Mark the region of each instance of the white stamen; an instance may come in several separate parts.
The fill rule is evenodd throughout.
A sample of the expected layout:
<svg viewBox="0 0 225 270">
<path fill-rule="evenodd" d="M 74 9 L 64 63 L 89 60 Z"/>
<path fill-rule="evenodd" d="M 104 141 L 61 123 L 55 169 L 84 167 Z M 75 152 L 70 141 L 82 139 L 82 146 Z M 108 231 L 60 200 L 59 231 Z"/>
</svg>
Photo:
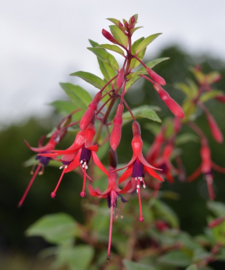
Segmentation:
<svg viewBox="0 0 225 270">
<path fill-rule="evenodd" d="M 88 168 L 87 164 L 85 167 L 86 171 Z"/>
<path fill-rule="evenodd" d="M 59 167 L 60 171 L 64 166 L 63 165 Z"/>
<path fill-rule="evenodd" d="M 68 166 L 66 164 L 64 168 L 67 169 Z"/>
<path fill-rule="evenodd" d="M 83 162 L 83 160 L 80 160 L 80 164 L 84 163 Z"/>
<path fill-rule="evenodd" d="M 142 181 L 143 180 L 142 177 L 139 177 L 139 180 Z"/>
<path fill-rule="evenodd" d="M 138 189 L 136 190 L 137 192 L 138 194 Z"/>
<path fill-rule="evenodd" d="M 136 182 L 138 178 L 136 176 L 135 178 Z"/>
<path fill-rule="evenodd" d="M 136 187 L 137 189 L 141 187 L 139 186 L 138 184 Z"/>
<path fill-rule="evenodd" d="M 147 185 L 143 184 L 143 188 L 146 188 L 146 186 Z"/>
</svg>

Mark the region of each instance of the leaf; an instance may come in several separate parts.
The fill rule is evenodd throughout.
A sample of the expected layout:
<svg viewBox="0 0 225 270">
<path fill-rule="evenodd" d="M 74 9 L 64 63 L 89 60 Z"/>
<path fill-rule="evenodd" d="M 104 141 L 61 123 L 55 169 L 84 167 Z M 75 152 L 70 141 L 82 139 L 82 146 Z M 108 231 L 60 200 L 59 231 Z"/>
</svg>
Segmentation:
<svg viewBox="0 0 225 270">
<path fill-rule="evenodd" d="M 177 228 L 179 227 L 179 222 L 176 214 L 175 213 L 168 205 L 157 199 L 155 199 L 152 205 L 153 210 L 155 211 L 157 216 L 160 218 L 162 218 L 169 223 L 172 227 Z"/>
<path fill-rule="evenodd" d="M 109 27 L 111 32 L 113 36 L 118 42 L 118 43 L 123 45 L 126 49 L 128 45 L 128 38 L 118 27 L 114 25 L 110 25 Z"/>
<path fill-rule="evenodd" d="M 124 258 L 123 263 L 126 268 L 126 270 L 155 270 L 155 268 L 151 266 L 140 263 L 135 262 L 125 259 Z"/>
<path fill-rule="evenodd" d="M 79 72 L 71 73 L 70 76 L 76 76 L 83 79 L 84 80 L 94 86 L 99 89 L 102 89 L 106 83 L 104 83 L 106 82 L 97 76 L 93 74 L 88 72 L 78 71 Z"/>
<path fill-rule="evenodd" d="M 211 201 L 210 200 L 207 204 L 208 209 L 214 213 L 216 217 L 220 217 L 225 215 L 225 204 L 220 202 Z"/>
<path fill-rule="evenodd" d="M 109 53 L 103 49 L 99 48 L 89 48 L 91 47 L 87 48 L 94 53 L 99 59 L 100 60 L 109 66 L 113 69 L 117 71 L 119 70 L 119 66 L 114 56 Z"/>
<path fill-rule="evenodd" d="M 215 82 L 219 79 L 221 78 L 221 76 L 219 72 L 215 71 L 211 72 L 210 73 L 206 75 L 206 82 L 209 84 L 211 84 Z"/>
<path fill-rule="evenodd" d="M 171 58 L 167 57 L 163 57 L 165 58 L 161 58 L 155 59 L 151 61 L 146 63 L 146 66 L 152 68 L 158 64 Z M 145 68 L 146 67 L 143 67 L 139 68 L 136 72 L 130 73 L 127 77 L 128 79 L 141 74 L 148 74 Z"/>
<path fill-rule="evenodd" d="M 76 105 L 76 108 L 80 108 L 82 109 L 82 113 L 86 110 L 89 104 L 92 100 L 92 99 L 89 93 L 81 87 L 70 83 L 60 83 L 61 86 L 66 93 L 74 104 Z"/>
<path fill-rule="evenodd" d="M 26 235 L 29 236 L 38 236 L 42 237 L 48 242 L 56 244 L 60 244 L 73 240 L 74 236 L 77 235 L 78 231 L 78 227 L 76 225 L 76 221 L 71 216 L 64 213 L 58 213 L 56 214 L 46 215 L 41 218 L 29 227 L 26 231 Z"/>
<path fill-rule="evenodd" d="M 146 49 L 147 46 L 155 39 L 160 35 L 163 33 L 157 33 L 152 35 L 151 35 L 144 39 L 137 47 L 135 51 L 135 55 L 138 55 L 142 50 Z"/>
<path fill-rule="evenodd" d="M 134 28 L 130 31 L 131 35 L 137 30 L 140 28 L 144 28 L 141 26 L 137 27 Z"/>
<path fill-rule="evenodd" d="M 195 77 L 197 81 L 201 84 L 205 82 L 205 75 L 200 71 L 195 68 L 191 67 L 193 68 L 190 68 L 191 71 Z"/>
<path fill-rule="evenodd" d="M 98 62 L 99 66 L 100 69 L 106 81 L 108 81 L 113 78 L 116 74 L 116 71 L 103 62 L 97 57 Z M 91 40 L 89 40 L 89 41 L 93 48 L 94 47 L 99 46 L 99 44 Z"/>
<path fill-rule="evenodd" d="M 108 18 L 106 19 L 112 22 L 118 27 L 119 27 L 119 23 L 120 21 L 116 19 L 112 18 Z"/>
<path fill-rule="evenodd" d="M 198 94 L 198 88 L 196 84 L 196 83 L 189 79 L 187 79 L 187 82 L 189 86 L 190 92 L 191 90 L 191 95 L 192 97 L 196 97 Z"/>
<path fill-rule="evenodd" d="M 111 50 L 120 54 L 123 56 L 125 56 L 124 53 L 124 52 L 121 48 L 116 45 L 104 44 L 102 44 L 96 47 L 99 48 L 97 47 L 106 49 Z"/>
<path fill-rule="evenodd" d="M 200 101 L 203 102 L 205 102 L 216 97 L 221 96 L 219 95 L 223 94 L 223 92 L 219 90 L 211 90 L 211 91 L 203 93 L 200 97 Z"/>
<path fill-rule="evenodd" d="M 133 43 L 132 46 L 131 51 L 134 56 L 136 51 L 136 50 L 138 46 L 144 39 L 144 37 L 142 37 L 140 38 Z M 130 70 L 131 70 L 139 65 L 141 63 L 138 60 L 134 59 L 132 59 L 131 62 L 130 66 Z M 144 56 L 145 52 L 145 50 L 143 50 L 136 56 L 141 60 L 142 60 Z"/>
<path fill-rule="evenodd" d="M 180 250 L 176 250 L 178 251 L 172 251 L 168 252 L 164 255 L 160 256 L 158 259 L 159 262 L 162 263 L 175 266 L 181 267 L 185 267 L 191 264 L 192 263 L 190 255 Z"/>
<path fill-rule="evenodd" d="M 160 118 L 158 116 L 154 110 L 159 110 L 159 108 L 155 106 L 152 106 L 145 105 L 138 107 L 132 110 L 132 112 L 136 119 L 137 118 L 146 118 L 157 122 L 161 122 Z M 129 111 L 125 111 L 127 112 L 123 113 L 123 124 L 125 124 L 134 119 L 131 116 Z"/>
<path fill-rule="evenodd" d="M 56 261 L 53 265 L 58 268 L 67 265 L 69 268 L 69 270 L 75 270 L 79 269 L 80 270 L 84 270 L 89 269 L 89 266 L 94 255 L 94 251 L 92 247 L 87 245 L 78 245 L 80 246 L 70 247 L 72 246 L 66 247 L 64 246 L 59 248 L 56 254 Z"/>
<path fill-rule="evenodd" d="M 174 85 L 176 89 L 180 90 L 189 97 L 191 97 L 191 91 L 188 85 L 184 83 L 177 83 Z"/>
<path fill-rule="evenodd" d="M 195 264 L 193 264 L 189 266 L 185 269 L 188 270 L 198 270 L 197 265 Z"/>
<path fill-rule="evenodd" d="M 63 100 L 59 100 L 55 101 L 49 104 L 49 105 L 53 106 L 56 110 L 64 116 L 68 115 L 69 114 L 74 111 L 75 107 L 73 103 L 69 101 Z M 75 116 L 74 118 L 76 118 L 76 115 L 77 114 L 72 115 Z"/>
<path fill-rule="evenodd" d="M 195 134 L 189 133 L 186 133 L 182 134 L 176 137 L 176 145 L 180 145 L 191 141 L 194 142 L 198 142 L 199 140 L 199 139 Z"/>
</svg>

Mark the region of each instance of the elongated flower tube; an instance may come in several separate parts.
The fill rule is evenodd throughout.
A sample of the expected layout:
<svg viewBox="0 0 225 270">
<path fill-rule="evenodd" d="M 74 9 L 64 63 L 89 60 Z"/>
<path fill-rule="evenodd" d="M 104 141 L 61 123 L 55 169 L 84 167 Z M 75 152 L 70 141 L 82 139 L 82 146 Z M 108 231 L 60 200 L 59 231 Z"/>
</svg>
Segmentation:
<svg viewBox="0 0 225 270">
<path fill-rule="evenodd" d="M 212 115 L 209 112 L 206 114 L 207 118 L 210 128 L 212 134 L 214 138 L 218 143 L 222 143 L 223 141 L 223 136 L 220 129 L 219 128 L 215 120 Z"/>
<path fill-rule="evenodd" d="M 119 104 L 117 108 L 116 115 L 115 115 L 113 123 L 114 123 L 113 126 L 112 132 L 110 138 L 110 146 L 115 152 L 119 144 L 121 139 L 122 129 L 122 116 L 124 107 L 123 104 Z"/>
<path fill-rule="evenodd" d="M 89 124 L 92 120 L 95 114 L 95 112 L 97 108 L 98 104 L 100 101 L 102 97 L 102 92 L 98 92 L 90 103 L 87 110 L 85 112 L 83 116 L 80 121 L 80 129 L 82 130 L 86 129 Z"/>
<path fill-rule="evenodd" d="M 158 93 L 160 97 L 165 103 L 174 115 L 180 118 L 184 118 L 184 113 L 181 107 L 177 104 L 175 100 L 170 97 L 170 96 L 159 84 L 155 83 L 154 82 L 153 86 Z"/>
<path fill-rule="evenodd" d="M 154 82 L 160 85 L 166 85 L 166 81 L 163 79 L 165 78 L 163 78 L 150 68 L 148 67 L 147 66 L 146 70 L 151 78 L 152 78 Z"/>
<path fill-rule="evenodd" d="M 124 71 L 125 73 L 124 68 L 121 68 L 118 74 L 118 76 L 116 82 L 117 88 L 119 89 L 123 86 L 124 80 Z"/>
<path fill-rule="evenodd" d="M 143 183 L 143 187 L 146 188 L 146 186 L 144 180 L 145 172 L 146 172 L 153 177 L 159 180 L 160 181 L 165 181 L 153 170 L 161 170 L 154 167 L 147 162 L 143 156 L 142 152 L 143 142 L 141 136 L 141 131 L 139 123 L 135 120 L 132 125 L 133 134 L 133 138 L 131 143 L 133 152 L 133 155 L 129 163 L 125 166 L 117 170 L 123 170 L 121 169 L 127 168 L 127 170 L 123 173 L 119 179 L 119 183 L 121 183 L 131 176 L 131 180 L 134 185 L 135 182 L 137 192 L 138 194 L 140 215 L 139 219 L 142 223 L 144 221 L 143 214 L 142 215 L 141 196 L 140 191 L 141 183 Z"/>
</svg>

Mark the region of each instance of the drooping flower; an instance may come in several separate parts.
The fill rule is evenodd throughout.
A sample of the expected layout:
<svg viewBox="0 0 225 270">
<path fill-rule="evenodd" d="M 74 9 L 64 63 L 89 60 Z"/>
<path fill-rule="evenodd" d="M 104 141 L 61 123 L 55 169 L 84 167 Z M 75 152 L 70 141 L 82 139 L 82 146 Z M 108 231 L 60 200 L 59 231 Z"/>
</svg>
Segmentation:
<svg viewBox="0 0 225 270">
<path fill-rule="evenodd" d="M 58 125 L 56 129 L 51 136 L 48 142 L 44 147 L 43 143 L 46 137 L 44 134 L 39 141 L 38 146 L 37 148 L 33 147 L 32 148 L 26 140 L 25 142 L 28 148 L 35 152 L 39 154 L 44 153 L 50 153 L 50 151 L 54 150 L 57 144 L 61 142 L 62 138 L 63 139 L 67 132 L 68 124 L 70 123 L 72 115 L 73 114 L 79 110 L 75 110 L 70 114 L 62 119 Z M 35 164 L 33 167 L 31 173 L 33 175 L 21 199 L 18 204 L 18 207 L 22 206 L 23 203 L 35 179 L 38 174 L 43 174 L 44 169 L 48 164 L 52 157 L 42 156 L 36 155 L 36 159 L 38 162 L 38 166 L 37 166 L 35 171 L 34 172 Z M 77 124 L 77 122 L 75 122 L 70 124 L 71 127 L 71 124 Z"/>
<path fill-rule="evenodd" d="M 109 153 L 110 157 L 110 163 L 108 179 L 108 185 L 107 189 L 103 192 L 102 192 L 98 189 L 94 189 L 90 183 L 88 186 L 89 192 L 91 196 L 101 198 L 106 198 L 108 203 L 108 207 L 110 208 L 110 220 L 109 237 L 108 246 L 107 259 L 110 259 L 111 242 L 112 238 L 113 216 L 114 207 L 115 209 L 117 206 L 117 201 L 118 197 L 120 197 L 122 202 L 128 202 L 120 195 L 123 194 L 130 193 L 134 191 L 135 189 L 135 184 L 134 186 L 130 180 L 122 190 L 118 187 L 117 182 L 117 172 L 115 171 L 117 162 L 116 152 L 115 152 L 111 149 Z"/>
<path fill-rule="evenodd" d="M 206 139 L 202 138 L 201 143 L 201 151 L 200 149 L 201 161 L 202 159 L 201 165 L 197 168 L 195 172 L 194 172 L 187 178 L 189 182 L 190 182 L 194 180 L 201 174 L 203 174 L 204 178 L 206 179 L 209 195 L 210 199 L 213 200 L 214 200 L 215 196 L 213 188 L 213 174 L 212 169 L 213 169 L 221 173 L 225 173 L 225 168 L 221 167 L 213 162 L 211 159 L 211 152 Z"/>
<path fill-rule="evenodd" d="M 131 176 L 131 179 L 132 185 L 135 185 L 138 194 L 140 215 L 139 219 L 142 223 L 144 220 L 142 212 L 141 200 L 140 187 L 142 182 L 143 184 L 144 189 L 146 186 L 144 180 L 145 172 L 146 172 L 153 177 L 159 180 L 160 181 L 164 181 L 159 174 L 158 174 L 153 170 L 158 170 L 158 169 L 154 167 L 147 162 L 143 156 L 142 151 L 143 142 L 141 137 L 141 133 L 140 126 L 137 121 L 134 121 L 132 125 L 133 133 L 133 138 L 131 143 L 133 152 L 133 155 L 129 163 L 125 166 L 117 170 L 123 170 L 121 169 L 127 168 L 127 170 L 123 173 L 119 179 L 119 183 L 121 183 Z"/>
<path fill-rule="evenodd" d="M 52 199 L 56 196 L 56 192 L 60 184 L 64 174 L 72 171 L 78 167 L 80 167 L 83 173 L 83 187 L 80 196 L 84 198 L 85 194 L 86 178 L 89 178 L 90 182 L 92 180 L 87 174 L 88 165 L 91 158 L 98 167 L 108 176 L 108 172 L 98 158 L 96 153 L 98 150 L 98 146 L 93 144 L 93 138 L 95 134 L 95 128 L 93 123 L 91 122 L 85 130 L 81 130 L 76 136 L 74 143 L 66 150 L 55 150 L 48 154 L 41 154 L 41 156 L 50 157 L 56 157 L 62 155 L 61 160 L 63 164 L 60 168 L 63 169 L 60 177 L 55 189 L 51 194 Z"/>
</svg>

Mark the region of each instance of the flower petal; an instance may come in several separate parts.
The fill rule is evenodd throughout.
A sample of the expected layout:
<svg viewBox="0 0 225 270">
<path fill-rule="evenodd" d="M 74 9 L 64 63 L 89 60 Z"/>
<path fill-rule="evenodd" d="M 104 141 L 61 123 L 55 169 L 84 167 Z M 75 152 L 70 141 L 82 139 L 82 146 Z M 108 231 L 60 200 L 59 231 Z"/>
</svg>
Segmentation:
<svg viewBox="0 0 225 270">
<path fill-rule="evenodd" d="M 164 182 L 164 179 L 151 168 L 147 166 L 144 165 L 144 169 L 148 174 L 152 176 L 158 180 L 162 182 Z"/>
<path fill-rule="evenodd" d="M 91 151 L 91 155 L 94 162 L 99 168 L 100 169 L 109 177 L 110 177 L 109 173 L 100 161 L 98 157 L 97 158 L 97 154 L 93 151 Z"/>
<path fill-rule="evenodd" d="M 126 180 L 132 173 L 133 169 L 133 167 L 131 164 L 127 169 L 121 176 L 119 179 L 119 184 Z"/>
</svg>

